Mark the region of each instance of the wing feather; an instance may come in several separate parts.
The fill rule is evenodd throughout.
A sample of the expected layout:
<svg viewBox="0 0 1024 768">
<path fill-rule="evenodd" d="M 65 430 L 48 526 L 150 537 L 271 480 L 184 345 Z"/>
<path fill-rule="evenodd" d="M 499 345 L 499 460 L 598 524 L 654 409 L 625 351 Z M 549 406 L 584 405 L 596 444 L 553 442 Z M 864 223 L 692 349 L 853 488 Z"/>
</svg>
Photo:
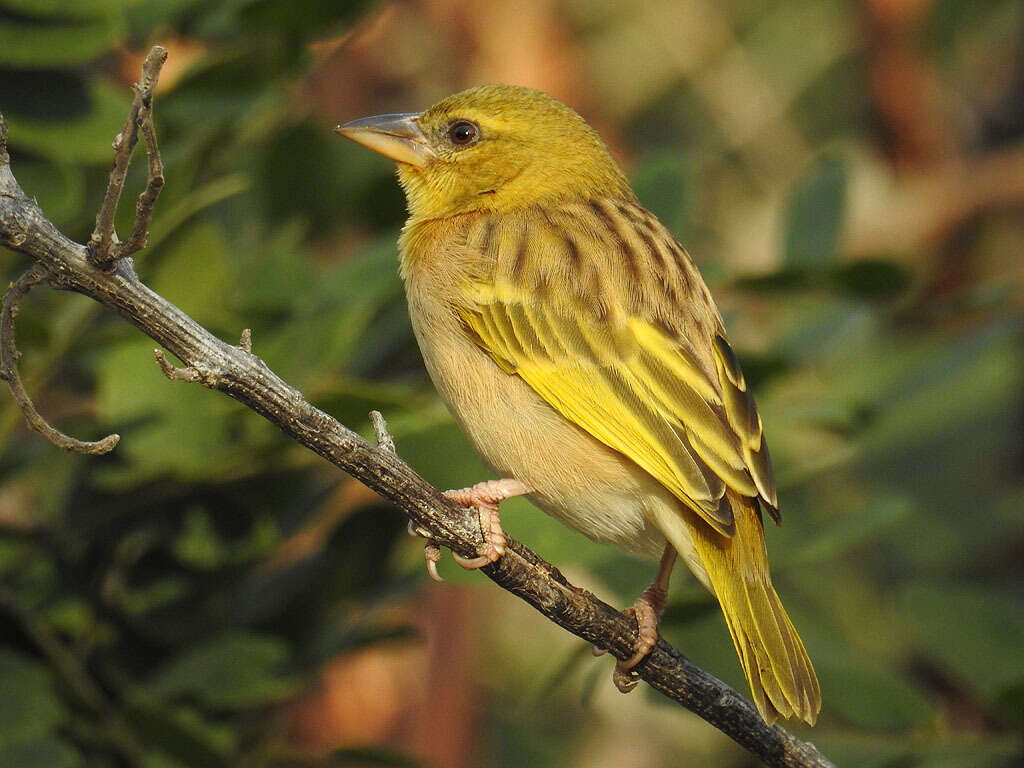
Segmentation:
<svg viewBox="0 0 1024 768">
<path fill-rule="evenodd" d="M 745 463 L 761 497 L 769 507 L 769 511 L 778 522 L 778 500 L 768 448 L 763 435 L 763 425 L 752 396 L 749 392 L 743 374 L 733 350 L 723 336 L 717 334 L 714 340 L 715 359 L 723 389 L 725 408 L 729 423 L 740 439 Z"/>
<path fill-rule="evenodd" d="M 730 505 L 721 503 L 727 487 L 746 497 L 761 496 L 772 509 L 778 504 L 761 422 L 733 352 L 721 334 L 721 321 L 705 291 L 682 291 L 693 300 L 684 305 L 654 306 L 683 290 L 664 283 L 674 276 L 689 286 L 700 279 L 689 259 L 663 270 L 665 255 L 682 249 L 656 246 L 657 237 L 672 237 L 655 231 L 656 219 L 614 206 L 592 203 L 516 224 L 524 237 L 485 236 L 478 247 L 494 255 L 498 279 L 466 286 L 471 300 L 461 316 L 477 342 L 506 372 L 518 375 L 562 415 L 643 468 L 720 532 L 731 534 L 733 520 Z M 610 244 L 591 235 L 611 227 L 619 234 Z M 601 284 L 600 296 L 589 296 L 583 285 Z M 636 281 L 656 281 L 649 291 Z M 646 230 L 633 237 L 640 220 Z M 607 279 L 618 271 L 622 280 Z M 541 245 L 526 246 L 528 239 Z"/>
<path fill-rule="evenodd" d="M 516 337 L 543 336 L 548 329 L 566 356 L 556 359 L 534 355 L 519 357 L 515 372 L 561 413 L 606 444 L 630 457 L 692 506 L 713 517 L 718 527 L 728 527 L 730 520 L 721 518 L 718 505 L 725 488 L 715 473 L 705 472 L 684 443 L 682 437 L 660 411 L 649 403 L 628 368 L 620 365 L 618 359 L 601 361 L 595 349 L 602 348 L 601 356 L 607 355 L 607 335 L 592 325 L 584 327 L 544 307 L 532 307 L 529 312 L 505 303 L 491 303 L 480 309 L 480 321 L 475 323 L 471 316 L 468 322 L 480 336 L 486 336 L 488 328 L 501 327 L 502 323 L 483 320 L 503 312 Z M 514 355 L 507 345 L 507 336 L 499 334 L 491 337 L 488 343 L 501 359 Z M 543 317 L 543 325 L 534 325 L 533 318 Z M 556 347 L 549 343 L 544 348 Z"/>
</svg>

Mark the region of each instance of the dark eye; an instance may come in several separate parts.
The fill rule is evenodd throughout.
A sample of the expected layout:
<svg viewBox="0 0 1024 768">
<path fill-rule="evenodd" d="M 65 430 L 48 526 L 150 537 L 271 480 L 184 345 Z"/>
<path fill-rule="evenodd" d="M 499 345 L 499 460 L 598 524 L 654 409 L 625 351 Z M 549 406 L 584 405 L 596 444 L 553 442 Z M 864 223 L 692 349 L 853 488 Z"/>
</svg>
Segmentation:
<svg viewBox="0 0 1024 768">
<path fill-rule="evenodd" d="M 462 146 L 467 145 L 475 141 L 479 136 L 479 128 L 472 122 L 464 120 L 454 122 L 449 128 L 448 133 L 449 138 L 453 144 Z"/>
</svg>

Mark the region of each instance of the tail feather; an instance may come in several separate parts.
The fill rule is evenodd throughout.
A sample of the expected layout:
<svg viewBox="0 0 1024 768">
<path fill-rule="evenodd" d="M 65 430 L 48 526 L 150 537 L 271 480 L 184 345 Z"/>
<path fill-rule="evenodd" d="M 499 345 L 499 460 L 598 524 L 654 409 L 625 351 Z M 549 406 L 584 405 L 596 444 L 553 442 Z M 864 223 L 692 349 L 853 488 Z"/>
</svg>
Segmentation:
<svg viewBox="0 0 1024 768">
<path fill-rule="evenodd" d="M 801 639 L 785 611 L 770 579 L 760 514 L 755 501 L 729 492 L 735 520 L 735 530 L 732 536 L 723 536 L 704 524 L 691 526 L 696 552 L 707 573 L 708 580 L 719 601 L 756 705 L 767 722 L 772 723 L 778 716 L 787 717 L 795 715 L 813 725 L 820 710 L 821 697 L 819 684 Z"/>
</svg>

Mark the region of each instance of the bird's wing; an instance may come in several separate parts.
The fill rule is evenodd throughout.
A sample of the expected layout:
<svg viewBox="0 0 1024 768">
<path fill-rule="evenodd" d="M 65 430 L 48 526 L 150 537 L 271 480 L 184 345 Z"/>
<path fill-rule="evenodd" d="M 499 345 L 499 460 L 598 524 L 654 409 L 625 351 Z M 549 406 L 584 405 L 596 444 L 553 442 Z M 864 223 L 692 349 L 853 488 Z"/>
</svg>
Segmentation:
<svg viewBox="0 0 1024 768">
<path fill-rule="evenodd" d="M 733 354 L 721 332 L 721 322 L 700 277 L 684 252 L 653 217 L 634 204 L 614 204 L 606 201 L 497 219 L 488 223 L 468 245 L 485 253 L 495 269 L 489 279 L 466 285 L 467 303 L 461 314 L 471 336 L 507 373 L 519 376 L 559 413 L 643 468 L 720 532 L 731 533 L 733 522 L 726 486 L 747 497 L 761 496 L 773 510 L 778 505 L 760 419 Z M 624 210 L 645 216 L 647 230 L 631 219 Z"/>
</svg>

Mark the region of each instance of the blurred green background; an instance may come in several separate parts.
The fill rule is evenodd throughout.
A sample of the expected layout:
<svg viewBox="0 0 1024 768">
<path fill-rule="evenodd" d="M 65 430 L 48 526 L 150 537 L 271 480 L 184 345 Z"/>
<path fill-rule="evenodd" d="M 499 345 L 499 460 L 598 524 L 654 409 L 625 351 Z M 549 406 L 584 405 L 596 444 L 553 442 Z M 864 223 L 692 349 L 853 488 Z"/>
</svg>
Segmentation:
<svg viewBox="0 0 1024 768">
<path fill-rule="evenodd" d="M 691 250 L 717 297 L 763 412 L 779 478 L 784 524 L 767 532 L 776 584 L 817 665 L 825 698 L 819 727 L 799 730 L 843 767 L 1002 768 L 1024 764 L 1024 6 L 1016 0 L 564 0 L 350 3 L 314 0 L 0 0 L 0 108 L 9 121 L 13 172 L 66 234 L 87 239 L 143 55 L 156 42 L 171 50 L 154 111 L 168 177 L 147 250 L 135 260 L 143 280 L 227 341 L 252 328 L 255 352 L 318 405 L 365 434 L 371 407 L 388 417 L 402 455 L 439 487 L 461 487 L 488 477 L 426 381 L 405 312 L 394 247 L 405 209 L 389 163 L 330 134 L 334 124 L 375 112 L 420 110 L 455 90 L 490 81 L 537 86 L 573 105 L 604 134 L 641 196 Z M 123 443 L 105 458 L 64 454 L 28 430 L 9 396 L 0 401 L 0 768 L 296 766 L 750 766 L 753 759 L 700 720 L 643 689 L 625 698 L 610 686 L 611 660 L 591 658 L 588 649 L 479 576 L 442 563 L 447 585 L 430 583 L 400 514 L 225 396 L 162 378 L 149 340 L 86 299 L 39 289 L 18 318 L 24 377 L 43 414 L 77 438 L 120 432 Z M 654 568 L 562 528 L 519 500 L 504 515 L 506 529 L 604 598 L 626 606 L 650 579 Z M 680 569 L 662 632 L 705 668 L 746 691 L 727 632 L 713 601 Z M 26 259 L 0 248 L 0 267 L 13 280 Z M 142 187 L 144 163 L 130 175 L 131 195 Z M 119 227 L 126 232 L 134 205 L 125 200 Z"/>
</svg>

